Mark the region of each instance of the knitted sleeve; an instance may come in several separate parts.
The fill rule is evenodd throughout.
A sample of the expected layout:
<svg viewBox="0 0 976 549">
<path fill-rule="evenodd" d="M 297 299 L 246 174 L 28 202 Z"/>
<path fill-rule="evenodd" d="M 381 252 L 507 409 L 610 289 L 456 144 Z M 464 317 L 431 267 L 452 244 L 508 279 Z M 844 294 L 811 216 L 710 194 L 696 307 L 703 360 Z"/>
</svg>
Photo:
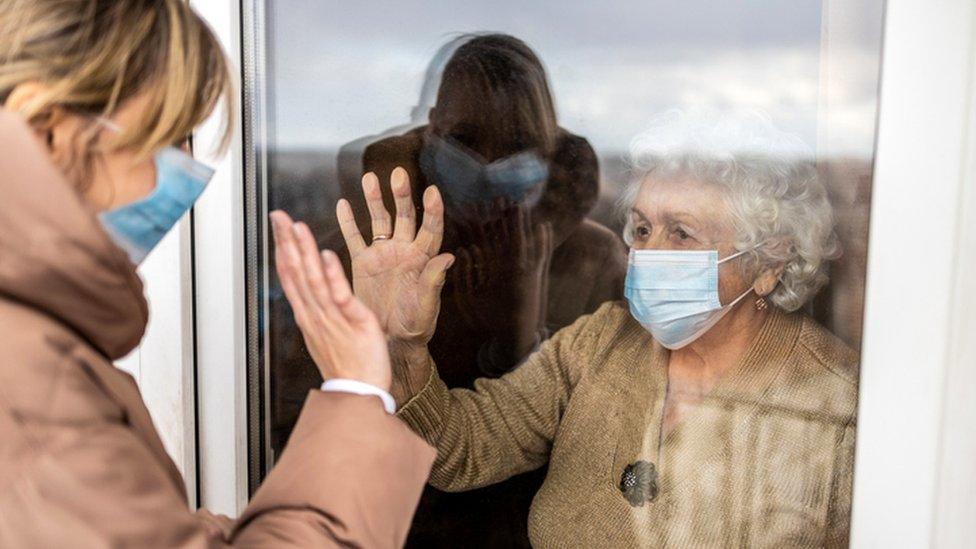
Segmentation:
<svg viewBox="0 0 976 549">
<path fill-rule="evenodd" d="M 596 348 L 596 332 L 606 321 L 611 304 L 606 304 L 592 315 L 582 317 L 549 339 L 519 367 L 497 379 L 478 379 L 473 390 L 461 389 L 449 390 L 434 370 L 424 389 L 400 409 L 398 415 L 439 451 L 429 480 L 431 485 L 444 491 L 465 491 L 499 482 L 516 474 L 537 468 L 546 463 L 560 420 L 575 387 Z"/>
</svg>

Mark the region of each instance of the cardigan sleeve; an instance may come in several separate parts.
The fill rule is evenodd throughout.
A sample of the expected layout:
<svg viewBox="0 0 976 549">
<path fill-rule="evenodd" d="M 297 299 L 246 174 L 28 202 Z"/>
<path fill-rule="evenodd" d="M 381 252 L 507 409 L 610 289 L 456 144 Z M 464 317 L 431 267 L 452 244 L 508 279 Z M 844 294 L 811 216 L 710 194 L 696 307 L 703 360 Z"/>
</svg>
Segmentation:
<svg viewBox="0 0 976 549">
<path fill-rule="evenodd" d="M 564 410 L 594 348 L 595 330 L 601 326 L 611 303 L 590 316 L 584 316 L 549 339 L 520 366 L 498 379 L 476 379 L 474 390 L 462 389 L 449 390 L 434 369 L 425 387 L 399 410 L 398 416 L 439 451 L 429 480 L 431 485 L 444 491 L 465 491 L 499 482 L 519 473 L 535 469 L 547 462 L 552 443 Z"/>
</svg>

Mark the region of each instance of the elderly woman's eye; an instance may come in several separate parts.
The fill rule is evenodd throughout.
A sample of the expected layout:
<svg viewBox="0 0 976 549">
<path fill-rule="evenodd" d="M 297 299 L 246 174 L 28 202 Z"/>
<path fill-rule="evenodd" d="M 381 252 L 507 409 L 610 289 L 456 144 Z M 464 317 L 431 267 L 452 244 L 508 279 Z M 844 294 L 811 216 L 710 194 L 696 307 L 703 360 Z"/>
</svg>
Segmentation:
<svg viewBox="0 0 976 549">
<path fill-rule="evenodd" d="M 650 237 L 651 232 L 650 228 L 645 225 L 640 225 L 635 227 L 633 232 L 635 237 L 639 239 L 644 240 Z"/>
<path fill-rule="evenodd" d="M 682 241 L 689 239 L 692 236 L 688 232 L 683 229 L 679 227 L 675 227 L 671 232 L 672 236 Z"/>
</svg>

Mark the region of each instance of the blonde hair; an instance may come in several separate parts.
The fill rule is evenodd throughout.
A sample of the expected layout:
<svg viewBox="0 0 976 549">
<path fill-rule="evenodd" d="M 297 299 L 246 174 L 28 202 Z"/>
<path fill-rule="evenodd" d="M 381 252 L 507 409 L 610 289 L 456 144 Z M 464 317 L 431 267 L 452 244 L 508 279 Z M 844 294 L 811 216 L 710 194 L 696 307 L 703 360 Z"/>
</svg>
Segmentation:
<svg viewBox="0 0 976 549">
<path fill-rule="evenodd" d="M 73 113 L 91 116 L 92 121 L 83 136 L 84 157 L 66 159 L 64 169 L 77 175 L 78 182 L 86 181 L 99 133 L 95 117 L 109 117 L 129 99 L 147 93 L 147 106 L 138 121 L 126 128 L 112 143 L 112 149 L 134 149 L 144 156 L 183 140 L 224 101 L 221 148 L 225 148 L 230 132 L 230 113 L 233 106 L 232 86 L 228 63 L 215 35 L 184 0 L 0 0 L 0 104 L 4 103 L 15 87 L 23 83 L 39 82 L 47 89 L 22 107 L 19 112 L 38 130 L 47 129 L 54 106 Z"/>
</svg>

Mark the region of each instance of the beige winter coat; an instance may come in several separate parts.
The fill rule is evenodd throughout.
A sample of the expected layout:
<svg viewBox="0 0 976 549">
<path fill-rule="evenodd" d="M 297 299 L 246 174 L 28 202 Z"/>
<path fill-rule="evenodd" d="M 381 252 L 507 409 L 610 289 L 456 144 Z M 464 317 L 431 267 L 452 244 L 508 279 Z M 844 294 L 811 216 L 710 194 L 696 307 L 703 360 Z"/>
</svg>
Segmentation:
<svg viewBox="0 0 976 549">
<path fill-rule="evenodd" d="M 96 220 L 47 159 L 41 146 L 18 117 L 0 110 L 0 358 L 0 547 L 104 547 L 315 546 L 395 547 L 402 544 L 435 453 L 396 418 L 387 415 L 377 398 L 312 391 L 282 457 L 238 522 L 188 509 L 183 480 L 163 447 L 133 378 L 111 364 L 138 345 L 147 321 L 147 306 L 139 279 L 124 253 L 111 243 Z"/>
</svg>

